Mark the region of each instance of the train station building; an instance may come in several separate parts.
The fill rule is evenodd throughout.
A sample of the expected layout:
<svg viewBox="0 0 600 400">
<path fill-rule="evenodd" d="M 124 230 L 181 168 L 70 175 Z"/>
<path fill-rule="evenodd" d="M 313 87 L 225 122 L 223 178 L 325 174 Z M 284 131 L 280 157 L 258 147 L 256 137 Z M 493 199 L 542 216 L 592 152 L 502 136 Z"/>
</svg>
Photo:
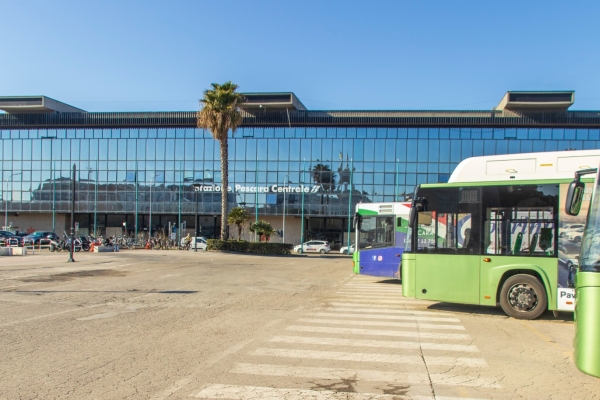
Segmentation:
<svg viewBox="0 0 600 400">
<path fill-rule="evenodd" d="M 132 234 L 178 226 L 180 233 L 193 233 L 196 211 L 202 237 L 214 237 L 220 232 L 221 190 L 228 190 L 229 208 L 241 206 L 279 230 L 285 225 L 285 242 L 298 244 L 301 236 L 301 220 L 304 216 L 305 239 L 326 239 L 334 245 L 345 241 L 348 222 L 357 203 L 402 201 L 411 194 L 416 184 L 446 182 L 459 161 L 472 156 L 600 148 L 600 111 L 569 111 L 576 95 L 571 91 L 507 92 L 493 110 L 453 111 L 357 111 L 309 111 L 293 93 L 246 93 L 242 125 L 229 140 L 229 188 L 222 188 L 218 144 L 207 131 L 196 128 L 196 111 L 166 112 L 88 112 L 45 96 L 0 96 L 0 169 L 2 174 L 1 225 L 8 229 L 24 231 L 53 230 L 60 234 L 69 227 L 72 198 L 72 166 L 77 165 L 75 215 L 81 234 Z M 237 229 L 230 229 L 231 236 L 237 237 Z"/>
</svg>

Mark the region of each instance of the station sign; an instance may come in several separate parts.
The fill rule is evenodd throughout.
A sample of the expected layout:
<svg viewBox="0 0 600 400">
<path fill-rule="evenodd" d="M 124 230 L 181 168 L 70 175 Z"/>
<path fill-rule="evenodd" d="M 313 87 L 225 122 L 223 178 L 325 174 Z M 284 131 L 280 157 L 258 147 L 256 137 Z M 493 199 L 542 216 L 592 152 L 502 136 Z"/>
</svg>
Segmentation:
<svg viewBox="0 0 600 400">
<path fill-rule="evenodd" d="M 305 185 L 293 186 L 268 185 L 266 186 L 246 186 L 237 184 L 233 186 L 228 186 L 228 192 L 245 193 L 303 193 L 317 193 L 321 187 L 320 185 L 306 186 Z M 201 192 L 222 192 L 222 185 L 198 185 L 197 190 Z"/>
</svg>

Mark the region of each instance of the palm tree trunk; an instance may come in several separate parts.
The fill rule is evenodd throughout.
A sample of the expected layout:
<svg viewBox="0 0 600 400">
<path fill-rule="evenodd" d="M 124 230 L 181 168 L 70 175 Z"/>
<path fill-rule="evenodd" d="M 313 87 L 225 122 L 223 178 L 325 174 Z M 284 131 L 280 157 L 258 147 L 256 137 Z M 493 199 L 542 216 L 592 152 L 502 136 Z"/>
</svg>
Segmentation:
<svg viewBox="0 0 600 400">
<path fill-rule="evenodd" d="M 222 207 L 221 220 L 221 240 L 228 240 L 228 227 L 227 223 L 228 207 L 228 143 L 227 136 L 221 140 L 219 141 L 220 147 L 221 176 L 222 184 L 222 196 L 221 203 L 222 201 L 221 209 Z"/>
</svg>

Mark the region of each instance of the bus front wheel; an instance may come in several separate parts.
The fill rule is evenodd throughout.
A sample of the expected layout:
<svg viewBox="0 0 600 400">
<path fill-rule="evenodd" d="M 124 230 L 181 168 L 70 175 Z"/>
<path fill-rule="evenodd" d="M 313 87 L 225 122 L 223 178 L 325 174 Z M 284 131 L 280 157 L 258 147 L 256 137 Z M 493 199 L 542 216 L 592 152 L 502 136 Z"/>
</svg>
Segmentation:
<svg viewBox="0 0 600 400">
<path fill-rule="evenodd" d="M 529 320 L 537 318 L 545 312 L 547 308 L 547 296 L 543 285 L 536 277 L 525 274 L 518 274 L 507 279 L 503 284 L 500 295 L 500 306 L 507 315 L 517 319 L 524 319 Z"/>
</svg>

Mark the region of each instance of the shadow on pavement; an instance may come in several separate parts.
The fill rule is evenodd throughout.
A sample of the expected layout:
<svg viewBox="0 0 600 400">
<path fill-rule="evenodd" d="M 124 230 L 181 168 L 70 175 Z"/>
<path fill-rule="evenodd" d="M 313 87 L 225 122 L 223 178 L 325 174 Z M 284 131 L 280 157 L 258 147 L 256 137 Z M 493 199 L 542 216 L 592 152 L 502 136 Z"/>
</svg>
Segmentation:
<svg viewBox="0 0 600 400">
<path fill-rule="evenodd" d="M 99 290 L 29 290 L 27 291 L 11 291 L 11 293 L 141 293 L 172 294 L 194 294 L 199 292 L 197 291 L 175 290 L 165 290 L 161 291 L 155 290 L 142 291 L 138 290 L 105 290 L 107 291 Z"/>
<path fill-rule="evenodd" d="M 483 306 L 448 303 L 441 302 L 428 306 L 427 309 L 434 310 L 447 311 L 456 313 L 471 314 L 492 315 L 509 318 L 502 310 L 500 307 Z M 551 311 L 547 311 L 535 320 L 543 320 L 556 321 L 573 322 L 573 313 L 567 312 L 559 312 L 556 318 Z"/>
</svg>

